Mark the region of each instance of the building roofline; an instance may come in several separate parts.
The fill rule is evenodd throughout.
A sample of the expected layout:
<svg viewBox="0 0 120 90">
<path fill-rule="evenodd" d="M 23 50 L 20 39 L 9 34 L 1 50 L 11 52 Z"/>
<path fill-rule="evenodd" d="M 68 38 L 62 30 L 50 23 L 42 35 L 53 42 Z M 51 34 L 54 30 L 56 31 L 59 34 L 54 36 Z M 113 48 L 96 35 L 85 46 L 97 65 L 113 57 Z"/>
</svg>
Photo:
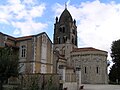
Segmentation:
<svg viewBox="0 0 120 90">
<path fill-rule="evenodd" d="M 5 36 L 8 36 L 8 38 L 14 41 L 20 41 L 29 40 L 33 38 L 31 37 L 36 37 L 43 34 L 46 34 L 46 35 L 52 44 L 52 41 L 51 40 L 46 33 L 47 32 L 42 32 L 38 34 L 34 35 L 31 35 L 19 37 L 15 37 L 5 34 L 1 32 L 0 33 L 1 34 Z"/>
<path fill-rule="evenodd" d="M 16 38 L 7 34 L 0 32 L 0 34 L 5 35 L 3 36 L 8 36 L 8 38 L 14 41 L 16 41 Z"/>
<path fill-rule="evenodd" d="M 46 32 L 42 32 L 42 33 L 37 34 L 34 36 L 40 36 L 38 35 L 46 34 L 46 35 L 51 43 L 53 44 L 51 40 Z"/>
<path fill-rule="evenodd" d="M 82 48 L 74 48 L 72 52 L 80 52 L 93 51 L 99 51 L 107 53 L 107 51 L 102 50 L 91 47 L 86 47 Z"/>
</svg>

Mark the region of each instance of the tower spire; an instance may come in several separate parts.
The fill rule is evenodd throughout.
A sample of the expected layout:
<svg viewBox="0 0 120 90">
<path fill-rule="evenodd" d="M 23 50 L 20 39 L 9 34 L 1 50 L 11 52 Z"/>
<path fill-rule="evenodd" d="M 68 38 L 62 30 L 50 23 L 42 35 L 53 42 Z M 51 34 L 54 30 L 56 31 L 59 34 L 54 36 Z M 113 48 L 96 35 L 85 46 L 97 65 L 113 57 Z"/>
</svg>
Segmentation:
<svg viewBox="0 0 120 90">
<path fill-rule="evenodd" d="M 67 9 L 67 3 L 65 1 L 65 9 Z"/>
</svg>

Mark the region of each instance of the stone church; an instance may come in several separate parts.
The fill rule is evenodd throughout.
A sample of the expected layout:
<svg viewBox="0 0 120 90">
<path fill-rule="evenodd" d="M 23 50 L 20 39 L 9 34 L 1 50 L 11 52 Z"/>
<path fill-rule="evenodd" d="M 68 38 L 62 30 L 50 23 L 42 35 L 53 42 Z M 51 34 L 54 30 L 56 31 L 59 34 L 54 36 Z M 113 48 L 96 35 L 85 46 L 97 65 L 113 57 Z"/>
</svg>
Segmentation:
<svg viewBox="0 0 120 90">
<path fill-rule="evenodd" d="M 66 71 L 67 73 L 72 75 L 71 80 L 67 80 L 70 81 L 75 81 L 75 77 L 73 80 L 74 73 L 76 69 L 76 67 L 79 67 L 81 72 L 81 83 L 96 84 L 104 84 L 108 83 L 107 68 L 107 52 L 102 50 L 96 49 L 92 47 L 78 48 L 77 31 L 76 19 L 74 21 L 69 11 L 68 11 L 66 7 L 65 9 L 62 13 L 59 18 L 57 16 L 55 21 L 54 28 L 53 43 L 45 32 L 40 33 L 36 35 L 25 36 L 16 38 L 6 34 L 0 32 L 0 48 L 5 47 L 12 47 L 12 48 L 17 50 L 17 52 L 19 55 L 19 63 L 21 67 L 21 69 L 20 73 L 26 74 L 27 73 L 56 73 L 63 65 L 66 69 Z M 55 54 L 58 57 L 54 58 Z"/>
<path fill-rule="evenodd" d="M 77 67 L 80 67 L 81 71 L 81 83 L 94 84 L 106 84 L 108 83 L 107 68 L 107 52 L 102 50 L 96 49 L 92 47 L 90 47 L 78 48 L 77 43 L 78 45 L 77 35 L 77 31 L 76 20 L 73 20 L 73 19 L 69 11 L 68 11 L 66 7 L 65 9 L 62 13 L 59 18 L 57 16 L 56 18 L 54 26 L 54 41 L 53 39 L 54 49 L 52 50 L 59 52 L 59 55 L 66 59 L 66 67 L 70 67 L 74 69 Z"/>
</svg>

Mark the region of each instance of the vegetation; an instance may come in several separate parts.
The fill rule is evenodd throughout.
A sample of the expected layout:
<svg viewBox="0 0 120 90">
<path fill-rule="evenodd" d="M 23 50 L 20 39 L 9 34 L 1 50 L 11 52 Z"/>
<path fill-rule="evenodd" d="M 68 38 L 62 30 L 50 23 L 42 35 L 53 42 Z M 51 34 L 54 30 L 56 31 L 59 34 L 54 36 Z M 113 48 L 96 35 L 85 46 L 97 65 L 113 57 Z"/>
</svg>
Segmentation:
<svg viewBox="0 0 120 90">
<path fill-rule="evenodd" d="M 8 78 L 12 76 L 14 77 L 18 76 L 18 55 L 15 54 L 17 54 L 15 49 L 14 49 L 10 47 L 3 47 L 5 48 L 0 48 L 0 76 L 1 88 L 3 83 L 3 82 L 7 82 Z"/>
<path fill-rule="evenodd" d="M 118 41 L 115 41 L 112 43 L 111 50 L 112 53 L 111 54 L 112 60 L 114 64 L 111 68 L 109 75 L 110 82 L 116 84 L 120 84 L 120 76 L 119 78 L 120 74 L 120 40 L 116 40 Z"/>
<path fill-rule="evenodd" d="M 23 76 L 23 87 L 21 87 L 25 89 L 23 90 L 58 90 L 58 87 L 53 83 L 57 83 L 53 81 L 55 79 L 52 77 L 55 77 L 51 75 L 47 75 L 41 74 L 43 75 L 39 74 L 35 74 L 33 75 L 27 75 Z"/>
<path fill-rule="evenodd" d="M 18 54 L 17 56 L 18 51 L 17 49 L 8 47 L 3 47 L 5 48 L 0 48 L 0 83 L 1 81 L 0 86 L 0 90 L 3 90 L 2 86 L 4 82 L 5 83 L 6 82 L 7 84 L 8 78 L 13 77 L 18 77 L 19 73 L 18 73 L 20 68 L 17 66 L 19 66 L 18 59 Z M 21 75 L 21 82 L 20 84 L 22 85 L 15 87 L 17 86 L 10 87 L 11 90 L 24 90 L 22 89 L 27 90 L 57 90 L 57 86 L 54 85 L 53 80 L 54 78 L 51 74 L 50 76 L 37 74 L 38 75 Z"/>
<path fill-rule="evenodd" d="M 26 83 L 27 85 L 27 90 L 39 90 L 39 85 L 38 80 L 39 82 L 39 77 L 38 76 L 34 76 L 32 77 L 28 76 L 28 81 L 30 81 Z"/>
</svg>

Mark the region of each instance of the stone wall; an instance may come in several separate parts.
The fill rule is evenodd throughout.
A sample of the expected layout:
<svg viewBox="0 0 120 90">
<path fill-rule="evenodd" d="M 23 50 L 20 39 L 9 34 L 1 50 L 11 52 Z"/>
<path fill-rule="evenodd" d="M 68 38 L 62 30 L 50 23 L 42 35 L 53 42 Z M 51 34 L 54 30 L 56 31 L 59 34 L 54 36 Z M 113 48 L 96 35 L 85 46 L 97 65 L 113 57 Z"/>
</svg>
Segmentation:
<svg viewBox="0 0 120 90">
<path fill-rule="evenodd" d="M 76 66 L 80 66 L 81 70 L 81 79 L 82 83 L 95 84 L 106 84 L 108 83 L 107 78 L 108 78 L 107 73 L 107 54 L 106 52 L 96 51 L 85 51 L 87 52 L 83 51 L 85 52 L 76 52 L 72 53 L 72 58 L 70 58 L 74 61 L 72 61 L 75 67 Z"/>
</svg>

